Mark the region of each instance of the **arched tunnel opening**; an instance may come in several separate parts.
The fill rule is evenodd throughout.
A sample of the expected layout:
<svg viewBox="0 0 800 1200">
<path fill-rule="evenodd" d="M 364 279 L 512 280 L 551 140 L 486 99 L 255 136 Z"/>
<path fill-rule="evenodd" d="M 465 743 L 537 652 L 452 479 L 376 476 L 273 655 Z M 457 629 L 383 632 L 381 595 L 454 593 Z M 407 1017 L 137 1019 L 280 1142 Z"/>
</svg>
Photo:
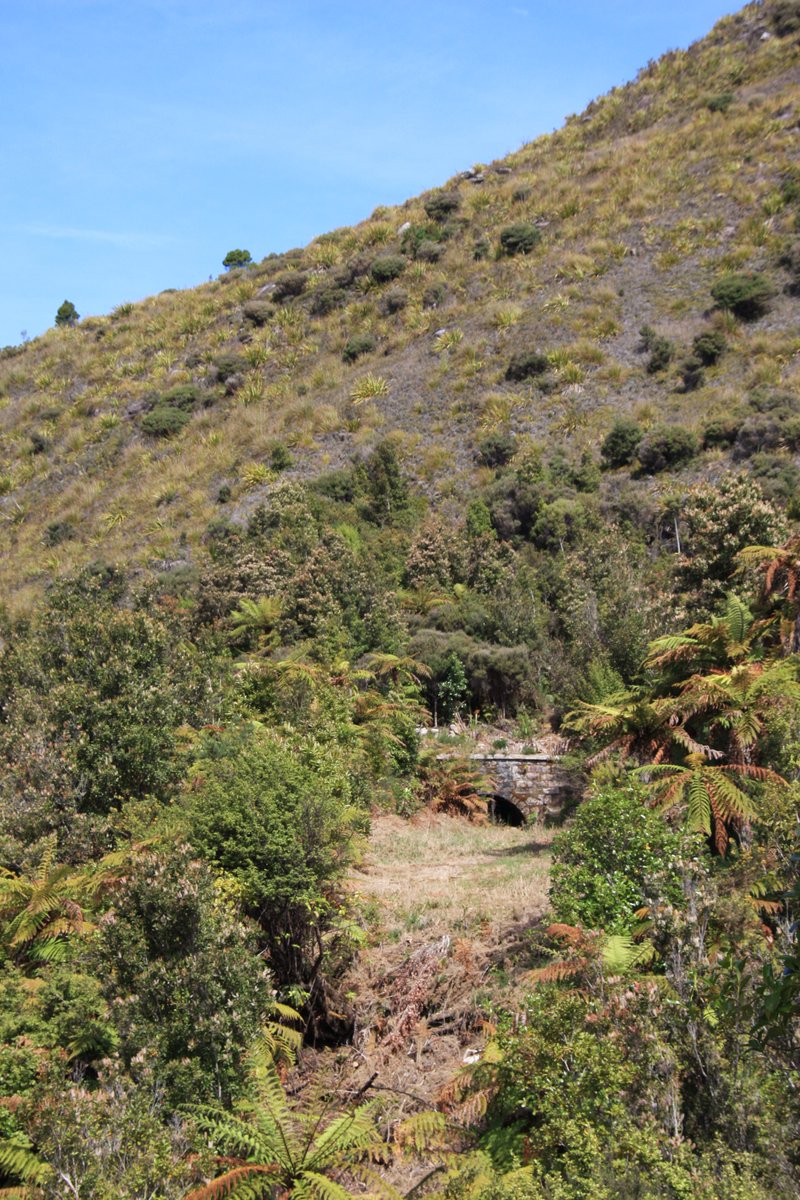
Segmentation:
<svg viewBox="0 0 800 1200">
<path fill-rule="evenodd" d="M 491 823 L 519 827 L 525 824 L 525 817 L 518 806 L 505 797 L 496 794 L 487 796 L 488 815 Z"/>
</svg>

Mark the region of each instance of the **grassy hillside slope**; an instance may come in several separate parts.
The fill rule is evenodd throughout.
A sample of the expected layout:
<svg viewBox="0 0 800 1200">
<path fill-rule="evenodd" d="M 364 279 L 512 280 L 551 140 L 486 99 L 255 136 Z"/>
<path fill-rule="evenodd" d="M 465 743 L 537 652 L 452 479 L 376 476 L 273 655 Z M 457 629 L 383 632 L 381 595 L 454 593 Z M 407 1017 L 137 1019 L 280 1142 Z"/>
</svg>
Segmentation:
<svg viewBox="0 0 800 1200">
<path fill-rule="evenodd" d="M 304 249 L 269 258 L 190 291 L 164 293 L 0 352 L 0 518 L 6 550 L 0 568 L 0 591 L 12 607 L 22 607 L 47 579 L 100 557 L 158 569 L 191 559 L 211 518 L 240 519 L 266 497 L 280 472 L 307 478 L 335 469 L 387 437 L 434 506 L 455 513 L 470 490 L 492 475 L 475 452 L 488 433 L 506 433 L 593 458 L 616 417 L 631 416 L 646 430 L 664 423 L 693 428 L 707 447 L 682 470 L 713 477 L 729 459 L 733 437 L 707 435 L 709 422 L 752 419 L 764 394 L 782 394 L 786 412 L 800 401 L 800 329 L 794 288 L 798 278 L 800 57 L 789 4 L 749 5 L 688 50 L 672 52 L 547 136 L 397 208 L 379 209 L 360 225 L 322 235 Z M 714 306 L 710 288 L 731 271 L 763 273 L 773 290 L 764 316 L 745 322 Z M 732 444 L 742 463 L 758 452 L 763 476 L 793 480 L 796 429 L 764 431 L 762 418 L 748 446 Z M 720 330 L 728 348 L 690 382 L 684 366 L 698 333 Z M 660 365 L 642 348 L 643 325 L 674 346 Z M 512 358 L 534 350 L 545 356 L 525 379 L 508 378 Z M 504 253 L 502 232 L 520 224 L 524 253 Z M 659 490 L 665 477 L 639 470 L 634 489 Z"/>
</svg>

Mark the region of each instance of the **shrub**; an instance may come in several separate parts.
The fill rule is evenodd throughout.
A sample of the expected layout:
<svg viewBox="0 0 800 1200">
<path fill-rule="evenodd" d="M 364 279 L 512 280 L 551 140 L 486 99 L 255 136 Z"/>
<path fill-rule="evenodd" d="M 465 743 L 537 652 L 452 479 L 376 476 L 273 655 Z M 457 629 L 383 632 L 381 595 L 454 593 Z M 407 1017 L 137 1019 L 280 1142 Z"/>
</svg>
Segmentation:
<svg viewBox="0 0 800 1200">
<path fill-rule="evenodd" d="M 776 34 L 780 37 L 784 37 L 800 31 L 800 3 L 796 0 L 777 0 L 772 9 L 772 21 Z"/>
<path fill-rule="evenodd" d="M 317 316 L 324 316 L 345 304 L 347 299 L 347 295 L 343 288 L 330 284 L 326 284 L 316 290 L 311 298 L 310 309 L 311 314 Z"/>
<path fill-rule="evenodd" d="M 706 449 L 732 445 L 736 440 L 742 421 L 732 418 L 727 420 L 719 419 L 710 421 L 703 427 L 702 436 L 702 447 Z"/>
<path fill-rule="evenodd" d="M 780 261 L 780 265 L 788 271 L 791 277 L 788 289 L 791 293 L 796 295 L 800 293 L 800 242 L 795 242 L 782 254 Z"/>
<path fill-rule="evenodd" d="M 425 262 L 437 262 L 440 258 L 443 252 L 444 248 L 441 243 L 433 239 L 425 238 L 419 244 L 416 249 L 415 256 L 418 260 Z"/>
<path fill-rule="evenodd" d="M 370 333 L 359 333 L 351 337 L 347 342 L 342 352 L 342 358 L 345 363 L 353 363 L 361 356 L 371 352 L 376 348 L 377 342 L 375 337 Z"/>
<path fill-rule="evenodd" d="M 521 203 L 530 199 L 533 194 L 533 188 L 526 185 L 517 187 L 513 192 L 511 198 L 513 203 Z"/>
<path fill-rule="evenodd" d="M 80 317 L 75 306 L 71 301 L 65 300 L 58 308 L 55 318 L 55 325 L 58 327 L 72 327 L 79 321 Z"/>
<path fill-rule="evenodd" d="M 692 355 L 684 361 L 681 370 L 683 389 L 686 393 L 696 390 L 703 385 L 704 377 L 704 366 L 700 359 L 694 355 Z"/>
<path fill-rule="evenodd" d="M 407 259 L 401 255 L 385 255 L 375 259 L 369 269 L 370 276 L 375 283 L 380 284 L 390 282 L 399 276 L 406 269 Z"/>
<path fill-rule="evenodd" d="M 637 456 L 643 470 L 647 473 L 654 474 L 689 461 L 697 452 L 697 440 L 694 433 L 682 427 L 676 426 L 661 426 L 650 431 L 642 440 L 637 451 Z"/>
<path fill-rule="evenodd" d="M 481 261 L 489 258 L 491 251 L 491 244 L 487 239 L 482 238 L 475 241 L 473 248 L 473 261 Z"/>
<path fill-rule="evenodd" d="M 251 264 L 253 260 L 249 251 L 242 249 L 235 249 L 228 252 L 223 260 L 223 266 L 228 271 L 235 268 L 245 267 Z"/>
<path fill-rule="evenodd" d="M 513 434 L 501 431 L 494 431 L 480 442 L 477 449 L 476 458 L 479 464 L 494 468 L 506 465 L 512 458 L 516 450 L 516 440 Z"/>
<path fill-rule="evenodd" d="M 734 100 L 734 93 L 726 92 L 718 94 L 707 99 L 706 104 L 706 108 L 712 112 L 726 112 Z"/>
<path fill-rule="evenodd" d="M 536 226 L 528 222 L 517 222 L 503 228 L 500 233 L 500 245 L 501 253 L 510 256 L 530 253 L 541 241 L 541 232 Z"/>
<path fill-rule="evenodd" d="M 460 208 L 460 197 L 458 193 L 441 191 L 435 193 L 424 202 L 425 212 L 430 219 L 436 221 L 444 221 Z"/>
<path fill-rule="evenodd" d="M 270 465 L 273 471 L 283 471 L 289 469 L 293 464 L 293 460 L 291 454 L 285 444 L 279 442 L 273 446 L 270 456 Z"/>
<path fill-rule="evenodd" d="M 506 370 L 505 379 L 514 382 L 520 382 L 530 378 L 544 375 L 549 369 L 550 364 L 545 354 L 537 350 L 529 350 L 513 355 Z"/>
<path fill-rule="evenodd" d="M 647 807 L 647 796 L 632 787 L 603 790 L 578 807 L 569 829 L 557 836 L 554 845 L 554 863 L 551 888 L 551 904 L 558 920 L 612 933 L 627 933 L 635 923 L 634 914 L 648 899 L 650 885 L 667 874 L 668 888 L 659 885 L 658 894 L 678 903 L 681 897 L 679 868 L 672 866 L 680 849 L 680 835 L 670 830 L 663 817 Z"/>
<path fill-rule="evenodd" d="M 423 293 L 422 301 L 424 309 L 430 309 L 439 307 L 444 301 L 447 295 L 446 285 L 442 281 L 428 286 Z"/>
<path fill-rule="evenodd" d="M 304 292 L 308 282 L 308 275 L 304 272 L 295 271 L 282 274 L 275 279 L 272 297 L 276 303 L 281 303 L 286 300 L 298 297 Z"/>
<path fill-rule="evenodd" d="M 643 431 L 640 425 L 632 420 L 624 418 L 617 419 L 601 445 L 601 455 L 605 466 L 609 468 L 618 468 L 630 464 L 636 456 L 637 449 L 643 437 Z"/>
<path fill-rule="evenodd" d="M 735 461 L 741 461 L 757 453 L 774 449 L 781 443 L 781 425 L 769 413 L 759 413 L 748 418 L 741 424 L 736 439 L 733 451 L 733 457 Z"/>
<path fill-rule="evenodd" d="M 405 308 L 408 302 L 408 295 L 406 291 L 399 287 L 394 287 L 386 291 L 381 299 L 379 307 L 382 315 L 391 315 Z"/>
<path fill-rule="evenodd" d="M 142 418 L 141 428 L 144 433 L 150 436 L 161 438 L 171 437 L 183 430 L 190 420 L 189 414 L 181 409 L 164 404 L 159 404 Z"/>
<path fill-rule="evenodd" d="M 44 544 L 49 547 L 54 547 L 66 541 L 73 540 L 77 534 L 73 523 L 68 519 L 51 522 L 47 527 L 43 539 Z"/>
<path fill-rule="evenodd" d="M 201 397 L 199 389 L 192 384 L 175 386 L 164 394 L 159 403 L 183 411 L 191 411 Z"/>
<path fill-rule="evenodd" d="M 651 353 L 647 365 L 648 374 L 658 373 L 666 369 L 674 356 L 675 349 L 674 342 L 663 336 L 657 336 L 651 346 Z"/>
<path fill-rule="evenodd" d="M 241 356 L 234 354 L 227 354 L 220 357 L 214 361 L 213 367 L 213 371 L 218 382 L 224 383 L 233 376 L 245 372 L 247 364 Z"/>
<path fill-rule="evenodd" d="M 720 308 L 733 312 L 735 316 L 743 320 L 755 320 L 768 311 L 770 300 L 773 294 L 773 288 L 769 280 L 760 274 L 744 272 L 724 274 L 711 289 L 711 295 Z"/>
<path fill-rule="evenodd" d="M 727 348 L 727 342 L 723 333 L 715 330 L 707 330 L 695 336 L 692 346 L 693 353 L 701 362 L 704 366 L 713 365 L 718 361 Z"/>
<path fill-rule="evenodd" d="M 272 310 L 270 305 L 266 301 L 252 300 L 244 304 L 243 309 L 243 315 L 246 320 L 257 326 L 262 326 L 268 322 L 272 316 Z"/>
</svg>

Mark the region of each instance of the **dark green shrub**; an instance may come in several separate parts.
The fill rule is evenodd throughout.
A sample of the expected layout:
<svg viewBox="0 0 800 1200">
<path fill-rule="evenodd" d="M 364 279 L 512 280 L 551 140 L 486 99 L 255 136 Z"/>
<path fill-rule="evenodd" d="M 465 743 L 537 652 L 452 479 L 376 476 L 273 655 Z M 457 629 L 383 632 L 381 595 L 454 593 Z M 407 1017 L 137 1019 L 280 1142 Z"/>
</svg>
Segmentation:
<svg viewBox="0 0 800 1200">
<path fill-rule="evenodd" d="M 514 455 L 516 448 L 516 439 L 513 434 L 502 431 L 495 431 L 486 436 L 479 444 L 477 449 L 476 458 L 480 465 L 496 468 L 506 465 Z"/>
<path fill-rule="evenodd" d="M 719 112 L 723 113 L 727 111 L 734 100 L 734 94 L 729 92 L 718 94 L 707 99 L 706 104 L 706 108 L 712 112 Z"/>
<path fill-rule="evenodd" d="M 271 319 L 273 314 L 271 306 L 266 301 L 256 300 L 252 300 L 245 303 L 243 307 L 243 315 L 246 320 L 257 326 L 263 326 Z"/>
<path fill-rule="evenodd" d="M 425 212 L 431 220 L 442 222 L 452 215 L 461 205 L 459 193 L 440 191 L 427 198 L 424 203 Z"/>
<path fill-rule="evenodd" d="M 307 273 L 299 271 L 293 271 L 278 276 L 274 281 L 274 288 L 272 292 L 272 298 L 277 304 L 298 297 L 305 291 L 309 277 Z"/>
<path fill-rule="evenodd" d="M 406 291 L 398 286 L 387 290 L 382 297 L 379 306 L 380 311 L 384 315 L 392 315 L 404 309 L 408 302 L 408 295 Z"/>
<path fill-rule="evenodd" d="M 694 356 L 696 356 L 704 366 L 714 365 L 727 349 L 727 342 L 723 333 L 715 330 L 707 330 L 695 336 L 692 346 Z"/>
<path fill-rule="evenodd" d="M 247 365 L 243 357 L 235 354 L 227 354 L 221 356 L 213 362 L 213 371 L 218 382 L 224 383 L 233 376 L 243 373 L 246 369 Z"/>
<path fill-rule="evenodd" d="M 359 481 L 356 472 L 348 467 L 321 474 L 308 485 L 312 491 L 336 502 L 343 503 L 351 503 L 357 494 Z"/>
<path fill-rule="evenodd" d="M 759 452 L 772 450 L 780 445 L 782 432 L 780 423 L 770 413 L 759 413 L 747 418 L 740 426 L 733 450 L 733 457 L 736 462 L 750 457 Z"/>
<path fill-rule="evenodd" d="M 487 239 L 482 238 L 475 241 L 473 248 L 473 261 L 481 261 L 490 257 L 491 251 L 491 244 Z"/>
<path fill-rule="evenodd" d="M 780 258 L 780 265 L 789 272 L 791 278 L 788 287 L 789 292 L 796 295 L 800 293 L 800 242 L 795 242 L 787 248 Z"/>
<path fill-rule="evenodd" d="M 735 316 L 743 320 L 754 320 L 767 313 L 773 293 L 772 283 L 765 277 L 759 273 L 742 272 L 723 275 L 711 289 L 711 295 L 719 307 L 733 312 Z"/>
<path fill-rule="evenodd" d="M 505 374 L 506 379 L 513 382 L 520 382 L 530 378 L 542 376 L 549 370 L 550 364 L 545 354 L 536 350 L 530 350 L 521 352 L 512 356 Z"/>
<path fill-rule="evenodd" d="M 216 498 L 216 502 L 219 504 L 225 504 L 229 502 L 232 496 L 232 490 L 230 484 L 224 483 L 219 487 Z"/>
<path fill-rule="evenodd" d="M 444 250 L 443 246 L 440 242 L 426 238 L 421 241 L 416 249 L 415 259 L 425 262 L 438 262 Z"/>
<path fill-rule="evenodd" d="M 609 468 L 618 468 L 630 464 L 636 456 L 637 449 L 643 437 L 643 431 L 640 425 L 631 419 L 618 418 L 602 443 L 601 454 L 605 466 Z"/>
<path fill-rule="evenodd" d="M 272 469 L 279 472 L 289 469 L 293 464 L 293 460 L 290 452 L 286 446 L 281 441 L 273 446 L 270 456 L 270 465 Z"/>
<path fill-rule="evenodd" d="M 782 425 L 782 439 L 787 448 L 796 453 L 800 448 L 800 417 L 791 417 Z"/>
<path fill-rule="evenodd" d="M 773 6 L 771 15 L 774 29 L 778 37 L 784 37 L 800 31 L 800 3 L 796 0 L 776 0 Z"/>
<path fill-rule="evenodd" d="M 422 301 L 424 309 L 430 309 L 439 307 L 445 300 L 447 296 L 447 290 L 446 285 L 442 282 L 438 282 L 427 286 L 423 293 Z"/>
<path fill-rule="evenodd" d="M 330 284 L 325 284 L 314 292 L 309 306 L 311 314 L 315 316 L 324 316 L 345 304 L 347 300 L 347 294 L 343 288 Z"/>
<path fill-rule="evenodd" d="M 654 429 L 645 435 L 637 450 L 637 456 L 644 472 L 652 474 L 681 465 L 694 457 L 698 449 L 696 436 L 691 431 L 679 426 L 662 426 Z"/>
<path fill-rule="evenodd" d="M 342 358 L 345 363 L 353 363 L 361 356 L 371 352 L 376 348 L 377 344 L 376 338 L 370 333 L 365 332 L 354 335 L 348 340 L 342 352 Z"/>
<path fill-rule="evenodd" d="M 510 256 L 530 253 L 541 241 L 541 232 L 536 226 L 528 222 L 517 222 L 505 227 L 500 234 L 500 247 L 501 253 Z"/>
<path fill-rule="evenodd" d="M 556 919 L 611 933 L 625 933 L 636 924 L 635 913 L 652 894 L 648 889 L 658 881 L 657 894 L 676 903 L 681 899 L 680 869 L 674 865 L 680 846 L 680 835 L 672 831 L 661 815 L 649 808 L 647 795 L 633 787 L 603 790 L 579 806 L 569 828 L 555 838 L 551 891 L 551 901 Z M 667 875 L 667 888 L 662 882 Z"/>
<path fill-rule="evenodd" d="M 34 455 L 45 453 L 51 448 L 51 442 L 45 435 L 38 431 L 34 431 L 30 436 L 31 452 Z"/>
<path fill-rule="evenodd" d="M 58 327 L 71 327 L 77 324 L 80 318 L 79 314 L 75 306 L 71 301 L 65 300 L 58 308 L 55 318 L 55 325 Z"/>
<path fill-rule="evenodd" d="M 191 411 L 201 398 L 201 393 L 196 386 L 189 384 L 185 385 L 179 385 L 171 389 L 163 395 L 159 403 L 183 411 Z"/>
<path fill-rule="evenodd" d="M 702 436 L 702 447 L 706 449 L 732 445 L 736 440 L 741 424 L 741 420 L 732 419 L 716 419 L 709 422 L 703 427 Z"/>
<path fill-rule="evenodd" d="M 223 265 L 227 271 L 236 268 L 245 267 L 251 264 L 253 260 L 249 251 L 242 249 L 235 249 L 228 252 L 223 260 Z"/>
<path fill-rule="evenodd" d="M 43 539 L 44 544 L 49 547 L 54 547 L 66 541 L 73 540 L 77 534 L 74 525 L 71 520 L 67 520 L 51 522 L 47 527 Z"/>
<path fill-rule="evenodd" d="M 530 199 L 533 194 L 533 188 L 529 186 L 519 186 L 512 193 L 512 202 L 517 203 L 521 203 Z"/>
<path fill-rule="evenodd" d="M 681 369 L 683 388 L 684 392 L 690 392 L 696 390 L 702 386 L 704 379 L 704 368 L 703 364 L 699 358 L 693 355 L 683 362 Z"/>
<path fill-rule="evenodd" d="M 750 460 L 753 476 L 758 482 L 765 496 L 771 501 L 787 504 L 800 493 L 800 471 L 788 454 L 775 454 L 758 452 Z M 800 426 L 797 430 L 798 442 L 800 442 Z"/>
<path fill-rule="evenodd" d="M 385 255 L 375 259 L 369 269 L 370 276 L 375 283 L 380 284 L 390 282 L 398 277 L 407 267 L 407 259 L 401 255 Z"/>
<path fill-rule="evenodd" d="M 445 236 L 445 229 L 438 225 L 428 224 L 424 225 L 411 225 L 402 236 L 401 247 L 404 255 L 416 258 L 420 256 L 419 251 L 423 243 L 430 242 L 437 244 L 443 241 Z"/>
<path fill-rule="evenodd" d="M 141 419 L 141 431 L 152 437 L 165 438 L 173 436 L 183 430 L 190 420 L 190 414 L 179 408 L 164 404 L 159 404 Z"/>
<path fill-rule="evenodd" d="M 650 357 L 647 364 L 647 370 L 649 374 L 658 373 L 666 369 L 674 356 L 675 346 L 671 340 L 663 336 L 659 336 L 652 342 Z"/>
</svg>

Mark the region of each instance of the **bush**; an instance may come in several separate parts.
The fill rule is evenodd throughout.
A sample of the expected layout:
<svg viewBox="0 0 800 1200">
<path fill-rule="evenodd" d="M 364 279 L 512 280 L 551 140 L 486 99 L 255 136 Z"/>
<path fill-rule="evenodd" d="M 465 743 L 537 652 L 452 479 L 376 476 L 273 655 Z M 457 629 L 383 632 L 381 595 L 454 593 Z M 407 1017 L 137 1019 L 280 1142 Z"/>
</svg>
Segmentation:
<svg viewBox="0 0 800 1200">
<path fill-rule="evenodd" d="M 141 419 L 141 428 L 144 433 L 150 436 L 161 438 L 171 437 L 183 430 L 190 420 L 190 415 L 182 409 L 161 403 Z"/>
<path fill-rule="evenodd" d="M 281 441 L 273 446 L 270 456 L 270 465 L 272 470 L 280 472 L 289 469 L 293 464 L 293 460 L 290 451 Z"/>
<path fill-rule="evenodd" d="M 416 246 L 415 258 L 421 261 L 435 263 L 440 259 L 444 249 L 443 245 L 439 242 L 433 239 L 425 238 Z"/>
<path fill-rule="evenodd" d="M 234 354 L 229 354 L 221 356 L 213 362 L 213 372 L 218 382 L 224 383 L 233 376 L 243 373 L 246 369 L 247 365 L 245 360 L 241 356 Z"/>
<path fill-rule="evenodd" d="M 385 255 L 375 259 L 369 269 L 370 276 L 375 283 L 380 284 L 390 282 L 398 277 L 407 268 L 407 259 L 401 255 Z"/>
<path fill-rule="evenodd" d="M 690 392 L 696 390 L 702 386 L 704 379 L 704 366 L 700 359 L 693 354 L 683 362 L 681 369 L 683 388 L 684 392 Z"/>
<path fill-rule="evenodd" d="M 286 300 L 296 298 L 304 292 L 308 282 L 308 275 L 304 272 L 295 271 L 283 274 L 277 277 L 274 282 L 274 288 L 272 292 L 272 299 L 277 303 L 281 303 Z"/>
<path fill-rule="evenodd" d="M 75 306 L 71 301 L 65 300 L 58 308 L 55 318 L 55 325 L 58 327 L 72 327 L 79 321 L 80 317 Z"/>
<path fill-rule="evenodd" d="M 727 342 L 723 333 L 715 330 L 707 330 L 695 336 L 692 345 L 693 354 L 697 357 L 704 366 L 714 365 L 727 349 Z"/>
<path fill-rule="evenodd" d="M 734 93 L 726 92 L 710 97 L 706 102 L 706 108 L 712 112 L 726 112 L 734 100 Z"/>
<path fill-rule="evenodd" d="M 703 427 L 702 436 L 702 447 L 706 449 L 732 445 L 736 440 L 742 421 L 732 418 L 727 420 L 719 419 L 710 421 Z"/>
<path fill-rule="evenodd" d="M 554 913 L 558 920 L 612 933 L 629 932 L 635 923 L 634 913 L 648 900 L 650 886 L 658 880 L 658 895 L 678 902 L 681 897 L 679 868 L 668 865 L 676 860 L 680 846 L 680 835 L 670 829 L 661 815 L 648 808 L 646 795 L 632 787 L 602 790 L 578 808 L 569 828 L 556 837 L 550 897 Z"/>
<path fill-rule="evenodd" d="M 780 265 L 788 271 L 791 277 L 788 287 L 789 292 L 796 295 L 800 293 L 800 242 L 795 242 L 787 248 L 780 259 Z"/>
<path fill-rule="evenodd" d="M 757 453 L 774 449 L 780 444 L 782 432 L 780 424 L 769 413 L 759 413 L 746 419 L 740 426 L 736 439 L 733 452 L 734 461 L 739 461 L 748 458 Z"/>
<path fill-rule="evenodd" d="M 491 244 L 486 238 L 480 238 L 473 243 L 473 261 L 481 261 L 487 259 L 491 253 Z"/>
<path fill-rule="evenodd" d="M 452 215 L 460 206 L 460 197 L 457 193 L 441 191 L 435 193 L 424 201 L 425 212 L 431 220 L 442 222 Z"/>
<path fill-rule="evenodd" d="M 251 300 L 244 304 L 243 309 L 243 315 L 246 320 L 257 326 L 263 326 L 272 318 L 272 309 L 268 302 L 257 300 Z"/>
<path fill-rule="evenodd" d="M 796 0 L 777 0 L 772 9 L 772 21 L 776 34 L 780 37 L 784 37 L 800 31 L 800 3 Z"/>
<path fill-rule="evenodd" d="M 549 369 L 550 365 L 546 355 L 536 350 L 530 350 L 521 352 L 512 356 L 506 371 L 505 378 L 513 382 L 520 382 L 530 378 L 544 375 Z"/>
<path fill-rule="evenodd" d="M 376 338 L 370 333 L 361 333 L 353 336 L 348 340 L 342 352 L 342 358 L 345 363 L 353 363 L 361 356 L 371 352 L 376 348 L 377 344 Z"/>
<path fill-rule="evenodd" d="M 675 349 L 674 342 L 663 336 L 657 336 L 651 346 L 651 353 L 647 365 L 648 374 L 658 373 L 666 369 L 674 356 Z"/>
<path fill-rule="evenodd" d="M 767 313 L 773 293 L 772 283 L 761 274 L 744 272 L 740 273 L 730 273 L 721 277 L 711 289 L 711 295 L 720 308 L 733 312 L 735 316 L 743 320 L 754 320 Z"/>
<path fill-rule="evenodd" d="M 427 286 L 423 293 L 422 301 L 424 309 L 431 309 L 439 307 L 445 300 L 447 295 L 446 285 L 440 282 Z"/>
<path fill-rule="evenodd" d="M 188 384 L 186 385 L 178 385 L 164 394 L 159 403 L 183 411 L 191 411 L 201 398 L 201 393 L 196 386 Z"/>
<path fill-rule="evenodd" d="M 227 271 L 236 268 L 245 267 L 251 264 L 253 260 L 249 251 L 242 249 L 235 249 L 228 252 L 223 260 L 222 264 Z"/>
<path fill-rule="evenodd" d="M 683 464 L 695 456 L 698 448 L 696 437 L 693 432 L 678 426 L 661 426 L 650 431 L 642 440 L 637 451 L 637 456 L 644 472 L 652 474 Z"/>
<path fill-rule="evenodd" d="M 512 458 L 516 450 L 516 440 L 513 434 L 501 431 L 494 431 L 480 442 L 477 449 L 476 458 L 480 465 L 496 468 L 506 465 Z"/>
<path fill-rule="evenodd" d="M 632 420 L 624 418 L 617 419 L 601 445 L 601 455 L 605 466 L 609 468 L 618 468 L 630 464 L 636 456 L 637 449 L 643 437 L 643 431 L 640 425 Z"/>
<path fill-rule="evenodd" d="M 500 234 L 500 243 L 501 253 L 510 256 L 529 253 L 540 243 L 542 235 L 539 229 L 534 225 L 528 222 L 517 222 L 505 227 Z"/>
<path fill-rule="evenodd" d="M 404 309 L 408 302 L 408 295 L 406 291 L 399 287 L 394 287 L 386 291 L 381 299 L 379 307 L 382 315 L 392 315 Z"/>
<path fill-rule="evenodd" d="M 314 291 L 310 304 L 310 313 L 315 316 L 324 316 L 345 304 L 347 300 L 347 294 L 343 288 L 330 284 L 326 284 Z"/>
</svg>

